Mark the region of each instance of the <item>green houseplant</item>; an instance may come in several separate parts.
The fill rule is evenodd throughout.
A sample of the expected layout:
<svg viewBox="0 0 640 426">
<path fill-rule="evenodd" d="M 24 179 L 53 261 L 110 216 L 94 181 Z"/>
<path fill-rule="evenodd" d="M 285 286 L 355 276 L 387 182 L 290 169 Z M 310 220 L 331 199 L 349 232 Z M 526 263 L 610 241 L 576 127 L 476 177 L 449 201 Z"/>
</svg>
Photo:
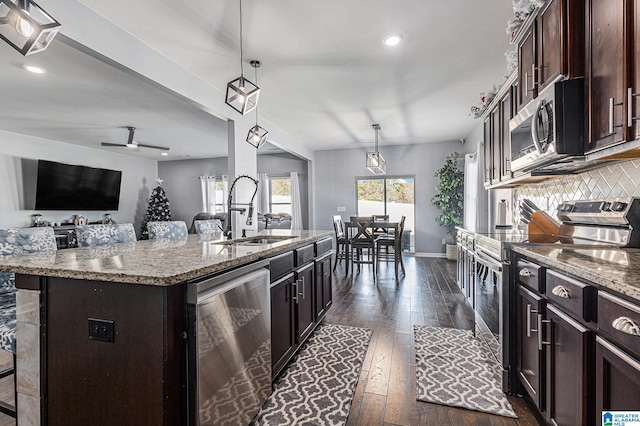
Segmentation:
<svg viewBox="0 0 640 426">
<path fill-rule="evenodd" d="M 463 221 L 464 193 L 464 172 L 458 168 L 458 152 L 454 152 L 446 156 L 445 164 L 440 169 L 436 171 L 435 175 L 440 181 L 436 188 L 437 193 L 431 200 L 433 204 L 441 210 L 441 213 L 436 217 L 436 221 L 445 228 L 448 238 L 448 245 L 452 245 L 453 248 L 447 247 L 447 258 L 451 260 L 455 260 L 455 246 L 454 244 L 457 231 L 455 226 L 461 226 Z"/>
</svg>

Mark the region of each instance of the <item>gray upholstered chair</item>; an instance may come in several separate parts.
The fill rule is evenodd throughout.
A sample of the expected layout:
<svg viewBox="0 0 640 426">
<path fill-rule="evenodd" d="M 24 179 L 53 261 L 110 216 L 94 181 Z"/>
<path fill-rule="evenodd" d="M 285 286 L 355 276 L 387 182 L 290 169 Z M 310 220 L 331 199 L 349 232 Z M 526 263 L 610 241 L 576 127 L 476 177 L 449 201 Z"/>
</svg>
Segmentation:
<svg viewBox="0 0 640 426">
<path fill-rule="evenodd" d="M 53 251 L 57 250 L 56 241 L 53 228 L 49 227 L 37 227 L 33 228 L 13 228 L 0 230 L 0 255 L 13 255 Z M 14 362 L 12 367 L 0 373 L 0 379 L 15 373 L 16 343 L 16 296 L 15 277 L 14 273 L 0 272 L 0 349 L 13 353 Z M 16 407 L 0 400 L 0 412 L 16 417 Z"/>
<path fill-rule="evenodd" d="M 194 225 L 196 234 L 213 234 L 222 232 L 222 222 L 217 219 L 213 219 L 209 220 L 195 220 Z"/>
<path fill-rule="evenodd" d="M 147 226 L 150 240 L 168 238 L 183 238 L 187 237 L 188 233 L 187 227 L 185 221 L 153 221 L 147 223 Z"/>
<path fill-rule="evenodd" d="M 110 224 L 80 225 L 75 228 L 78 246 L 83 247 L 95 246 L 107 244 L 135 242 L 137 238 L 133 224 L 129 223 L 121 224 Z"/>
</svg>

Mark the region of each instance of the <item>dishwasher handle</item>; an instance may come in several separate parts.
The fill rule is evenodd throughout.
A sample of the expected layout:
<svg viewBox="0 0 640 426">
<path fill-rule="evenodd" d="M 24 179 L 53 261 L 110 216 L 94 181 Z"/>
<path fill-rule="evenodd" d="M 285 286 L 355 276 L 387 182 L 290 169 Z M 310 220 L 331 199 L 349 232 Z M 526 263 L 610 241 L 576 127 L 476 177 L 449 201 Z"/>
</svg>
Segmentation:
<svg viewBox="0 0 640 426">
<path fill-rule="evenodd" d="M 253 272 L 262 271 L 268 272 L 269 260 L 266 259 L 261 261 L 255 262 L 230 271 L 225 273 L 220 274 L 207 279 L 191 282 L 187 284 L 187 303 L 196 304 L 209 297 L 214 296 L 235 286 L 237 283 L 234 284 L 236 278 L 242 277 Z"/>
</svg>

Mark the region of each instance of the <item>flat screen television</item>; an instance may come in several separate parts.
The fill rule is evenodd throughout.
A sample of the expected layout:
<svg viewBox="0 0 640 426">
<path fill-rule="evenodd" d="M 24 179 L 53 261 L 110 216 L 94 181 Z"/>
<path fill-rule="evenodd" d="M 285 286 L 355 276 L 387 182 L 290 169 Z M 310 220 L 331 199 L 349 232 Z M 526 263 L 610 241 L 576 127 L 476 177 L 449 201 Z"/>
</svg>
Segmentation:
<svg viewBox="0 0 640 426">
<path fill-rule="evenodd" d="M 118 209 L 122 172 L 113 170 L 66 164 L 43 160 L 39 160 L 38 165 L 35 210 L 67 210 L 71 211 L 86 210 L 94 210 L 105 211 Z"/>
</svg>

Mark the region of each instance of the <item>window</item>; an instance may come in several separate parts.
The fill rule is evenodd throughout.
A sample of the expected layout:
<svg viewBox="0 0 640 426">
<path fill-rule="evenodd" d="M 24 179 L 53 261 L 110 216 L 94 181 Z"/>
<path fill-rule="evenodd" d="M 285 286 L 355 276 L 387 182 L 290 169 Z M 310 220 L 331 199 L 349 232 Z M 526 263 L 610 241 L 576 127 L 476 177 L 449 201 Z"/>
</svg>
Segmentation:
<svg viewBox="0 0 640 426">
<path fill-rule="evenodd" d="M 224 204 L 224 202 L 226 195 L 224 192 L 224 184 L 222 178 L 217 178 L 215 182 L 215 212 L 217 213 L 225 211 L 226 207 Z"/>
<path fill-rule="evenodd" d="M 413 252 L 415 232 L 415 178 L 411 176 L 402 176 L 398 177 L 386 177 L 356 178 L 356 196 L 357 200 L 356 211 L 357 216 L 388 215 L 391 222 L 399 222 L 402 216 L 405 216 L 405 232 L 407 236 L 407 244 L 402 248 Z"/>
<path fill-rule="evenodd" d="M 288 177 L 269 177 L 269 202 L 270 212 L 275 213 L 284 213 L 291 214 L 291 179 Z"/>
</svg>

